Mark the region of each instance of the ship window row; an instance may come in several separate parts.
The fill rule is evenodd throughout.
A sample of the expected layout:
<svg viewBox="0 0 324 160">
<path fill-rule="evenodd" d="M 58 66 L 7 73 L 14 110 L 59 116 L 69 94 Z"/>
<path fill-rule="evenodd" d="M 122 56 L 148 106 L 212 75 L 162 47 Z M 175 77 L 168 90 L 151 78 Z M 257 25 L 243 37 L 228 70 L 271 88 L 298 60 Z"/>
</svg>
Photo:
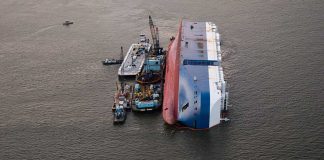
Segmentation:
<svg viewBox="0 0 324 160">
<path fill-rule="evenodd" d="M 183 60 L 183 65 L 194 65 L 209 66 L 218 66 L 219 64 L 219 62 L 214 60 L 190 60 L 187 59 Z"/>
</svg>

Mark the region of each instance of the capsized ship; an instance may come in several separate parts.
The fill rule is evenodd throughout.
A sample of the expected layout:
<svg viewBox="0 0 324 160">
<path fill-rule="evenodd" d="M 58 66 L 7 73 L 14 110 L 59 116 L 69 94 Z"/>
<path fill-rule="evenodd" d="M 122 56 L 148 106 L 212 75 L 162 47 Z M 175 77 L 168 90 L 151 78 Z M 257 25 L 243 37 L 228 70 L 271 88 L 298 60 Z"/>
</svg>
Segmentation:
<svg viewBox="0 0 324 160">
<path fill-rule="evenodd" d="M 227 119 L 226 115 L 228 108 L 228 93 L 226 90 L 226 83 L 224 79 L 223 71 L 221 64 L 220 36 L 216 24 L 209 22 L 199 22 L 181 21 L 178 32 L 176 37 L 171 39 L 168 50 L 166 64 L 164 91 L 163 104 L 163 118 L 166 123 L 171 124 L 179 123 L 188 127 L 201 129 L 208 128 L 218 125 L 222 121 Z"/>
</svg>

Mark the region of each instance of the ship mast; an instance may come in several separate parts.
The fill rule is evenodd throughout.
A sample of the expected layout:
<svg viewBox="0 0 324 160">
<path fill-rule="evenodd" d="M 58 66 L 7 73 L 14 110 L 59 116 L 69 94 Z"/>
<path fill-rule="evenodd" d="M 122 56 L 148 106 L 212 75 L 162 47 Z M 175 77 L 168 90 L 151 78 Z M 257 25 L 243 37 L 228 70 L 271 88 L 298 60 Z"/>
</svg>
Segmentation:
<svg viewBox="0 0 324 160">
<path fill-rule="evenodd" d="M 123 47 L 121 46 L 120 59 L 121 60 L 125 59 L 124 58 L 123 51 Z"/>
</svg>

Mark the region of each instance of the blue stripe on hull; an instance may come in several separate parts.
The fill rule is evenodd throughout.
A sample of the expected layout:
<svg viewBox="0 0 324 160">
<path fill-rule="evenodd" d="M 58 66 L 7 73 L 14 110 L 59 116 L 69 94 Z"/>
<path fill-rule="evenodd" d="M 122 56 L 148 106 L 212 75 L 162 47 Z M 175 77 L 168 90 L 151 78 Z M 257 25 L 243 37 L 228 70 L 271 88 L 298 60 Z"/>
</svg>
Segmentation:
<svg viewBox="0 0 324 160">
<path fill-rule="evenodd" d="M 179 102 L 178 113 L 179 113 L 178 117 L 178 121 L 183 124 L 187 126 L 192 127 L 194 126 L 194 117 L 195 113 L 194 104 L 194 96 L 195 98 L 194 89 L 193 85 L 194 86 L 195 85 L 193 80 L 189 77 L 186 69 L 182 66 L 181 65 L 179 75 L 180 73 L 179 94 Z"/>
<path fill-rule="evenodd" d="M 209 91 L 207 92 L 202 93 L 201 100 L 201 109 L 199 117 L 197 121 L 197 125 L 196 128 L 209 128 L 210 109 L 210 96 Z"/>
<path fill-rule="evenodd" d="M 195 72 L 188 73 L 187 66 L 182 65 L 179 72 L 180 76 L 179 91 L 179 101 L 178 114 L 179 112 L 178 121 L 181 123 L 189 127 L 194 128 L 209 128 L 210 108 L 210 96 L 209 83 L 208 79 L 199 79 L 199 77 L 209 77 L 208 66 L 203 66 L 192 68 L 190 69 Z M 198 77 L 196 82 L 193 79 L 194 76 Z M 197 91 L 197 94 L 194 92 Z M 188 106 L 185 105 L 188 104 Z"/>
</svg>

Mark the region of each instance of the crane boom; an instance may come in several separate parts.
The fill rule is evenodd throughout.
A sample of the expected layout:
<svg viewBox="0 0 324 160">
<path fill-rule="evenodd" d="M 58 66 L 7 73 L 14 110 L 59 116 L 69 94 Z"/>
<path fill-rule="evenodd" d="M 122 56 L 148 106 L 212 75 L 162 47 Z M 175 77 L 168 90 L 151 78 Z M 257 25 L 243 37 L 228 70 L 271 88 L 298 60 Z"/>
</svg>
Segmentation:
<svg viewBox="0 0 324 160">
<path fill-rule="evenodd" d="M 159 49 L 160 48 L 159 43 L 159 31 L 157 26 L 156 28 L 156 34 L 155 32 L 156 36 L 156 49 Z"/>
<path fill-rule="evenodd" d="M 150 29 L 152 37 L 153 44 L 153 48 L 155 52 L 159 49 L 159 41 L 158 28 L 156 27 L 155 26 L 151 17 L 150 15 L 149 17 L 149 21 Z"/>
</svg>

